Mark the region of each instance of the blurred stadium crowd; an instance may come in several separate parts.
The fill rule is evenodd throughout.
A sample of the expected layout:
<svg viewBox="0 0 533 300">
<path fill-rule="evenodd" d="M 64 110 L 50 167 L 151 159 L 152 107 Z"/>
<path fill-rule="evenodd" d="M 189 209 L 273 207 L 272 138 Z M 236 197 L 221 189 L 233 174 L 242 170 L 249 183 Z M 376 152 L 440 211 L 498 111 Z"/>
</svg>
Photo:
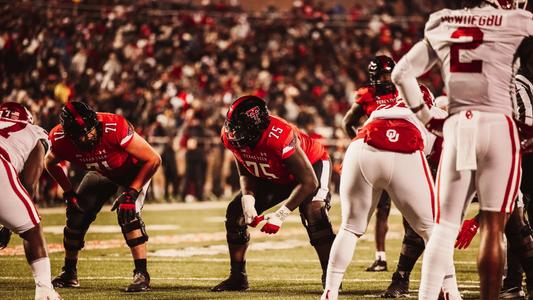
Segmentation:
<svg viewBox="0 0 533 300">
<path fill-rule="evenodd" d="M 123 114 L 163 157 L 163 167 L 153 180 L 152 198 L 173 201 L 206 200 L 230 194 L 239 185 L 231 154 L 225 153 L 220 143 L 219 135 L 228 105 L 236 96 L 251 93 L 267 98 L 270 111 L 298 125 L 311 135 L 323 139 L 328 146 L 335 164 L 334 181 L 338 182 L 340 163 L 347 140 L 340 128 L 341 119 L 353 100 L 354 91 L 365 83 L 368 62 L 377 53 L 387 54 L 398 60 L 423 34 L 423 25 L 428 14 L 443 7 L 445 1 L 405 0 L 377 1 L 371 5 L 356 4 L 350 7 L 315 1 L 294 1 L 291 9 L 284 12 L 273 6 L 254 12 L 245 11 L 237 0 L 229 1 L 82 1 L 0 1 L 0 100 L 21 102 L 30 107 L 38 124 L 49 130 L 59 122 L 58 115 L 63 104 L 69 100 L 85 101 L 99 111 Z M 43 175 L 40 199 L 51 205 L 59 199 L 60 193 L 47 176 Z M 440 74 L 430 71 L 423 80 L 437 96 L 443 91 Z"/>
</svg>

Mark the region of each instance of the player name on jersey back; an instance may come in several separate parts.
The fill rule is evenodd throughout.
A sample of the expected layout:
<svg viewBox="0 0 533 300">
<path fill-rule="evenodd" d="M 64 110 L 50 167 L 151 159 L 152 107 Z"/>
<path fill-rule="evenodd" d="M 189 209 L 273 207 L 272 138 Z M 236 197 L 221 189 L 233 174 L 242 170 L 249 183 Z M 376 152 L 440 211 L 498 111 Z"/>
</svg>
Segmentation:
<svg viewBox="0 0 533 300">
<path fill-rule="evenodd" d="M 463 25 L 480 26 L 501 26 L 502 24 L 503 16 L 494 14 L 492 15 L 457 15 L 453 16 L 447 15 L 441 17 L 441 23 L 450 23 Z"/>
</svg>

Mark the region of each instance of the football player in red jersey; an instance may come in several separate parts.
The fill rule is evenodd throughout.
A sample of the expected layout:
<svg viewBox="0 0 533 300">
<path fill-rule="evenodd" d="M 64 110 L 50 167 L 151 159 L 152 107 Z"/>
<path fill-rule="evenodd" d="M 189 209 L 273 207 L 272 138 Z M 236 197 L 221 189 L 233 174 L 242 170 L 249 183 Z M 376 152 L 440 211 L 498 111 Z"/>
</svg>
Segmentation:
<svg viewBox="0 0 533 300">
<path fill-rule="evenodd" d="M 397 90 L 391 80 L 390 75 L 395 65 L 394 60 L 386 55 L 378 55 L 371 60 L 368 67 L 369 80 L 369 84 L 359 89 L 354 103 L 345 116 L 343 120 L 343 127 L 348 136 L 353 139 L 357 136 L 356 129 L 361 126 L 360 120 L 365 116 L 368 118 L 380 105 L 395 101 L 398 96 Z M 391 298 L 404 297 L 409 295 L 409 286 L 410 274 L 414 267 L 418 259 L 424 251 L 425 245 L 424 241 L 412 228 L 404 217 L 403 221 L 405 232 L 398 264 L 396 270 L 393 274 L 391 283 L 387 289 L 382 295 L 383 298 Z M 373 264 L 365 270 L 377 272 L 387 270 L 387 264 L 385 258 L 385 238 L 388 227 L 387 220 L 390 212 L 391 204 L 391 199 L 385 190 L 377 203 L 375 236 L 376 244 L 376 259 Z M 433 105 L 433 97 L 429 90 L 425 86 L 420 85 L 425 97 L 428 105 Z"/>
<path fill-rule="evenodd" d="M 78 253 L 84 246 L 84 237 L 89 227 L 102 207 L 120 188 L 122 192 L 113 205 L 113 210 L 117 209 L 118 221 L 127 244 L 131 250 L 135 265 L 133 281 L 126 289 L 127 293 L 149 290 L 150 279 L 146 265 L 147 252 L 146 245 L 148 238 L 140 213 L 151 178 L 161 163 L 161 158 L 147 142 L 135 132 L 131 124 L 121 116 L 108 113 L 97 113 L 82 102 L 68 102 L 63 108 L 60 116 L 61 124 L 52 129 L 49 135 L 51 151 L 46 158 L 46 169 L 64 190 L 64 198 L 67 205 L 66 215 L 67 219 L 64 231 L 65 264 L 60 275 L 53 279 L 53 284 L 57 287 L 78 287 L 77 270 Z M 60 165 L 61 161 L 68 161 L 88 171 L 83 178 L 76 191 Z"/>
<path fill-rule="evenodd" d="M 331 165 L 327 152 L 318 140 L 314 140 L 293 125 L 278 117 L 269 114 L 264 100 L 256 96 L 244 96 L 235 100 L 228 111 L 226 121 L 221 133 L 221 138 L 225 147 L 234 154 L 240 175 L 241 191 L 228 206 L 225 223 L 231 263 L 230 277 L 211 289 L 214 291 L 240 291 L 248 289 L 248 282 L 245 267 L 245 256 L 250 237 L 246 226 L 256 227 L 262 220 L 267 221 L 260 231 L 271 234 L 278 232 L 283 222 L 292 211 L 299 207 L 302 222 L 307 230 L 310 241 L 318 254 L 324 276 L 327 265 L 330 249 L 335 236 L 328 215 L 330 204 L 329 184 L 331 175 Z M 285 201 L 275 213 L 262 216 L 262 212 Z"/>
</svg>

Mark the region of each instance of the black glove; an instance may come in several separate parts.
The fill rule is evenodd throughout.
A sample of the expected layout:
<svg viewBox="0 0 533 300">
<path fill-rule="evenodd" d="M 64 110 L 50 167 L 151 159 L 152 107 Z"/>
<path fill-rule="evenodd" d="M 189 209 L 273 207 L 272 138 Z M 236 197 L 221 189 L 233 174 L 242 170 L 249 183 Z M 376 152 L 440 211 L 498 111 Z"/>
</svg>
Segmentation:
<svg viewBox="0 0 533 300">
<path fill-rule="evenodd" d="M 118 208 L 117 213 L 119 225 L 123 225 L 128 223 L 132 221 L 136 218 L 136 214 L 135 203 L 139 193 L 138 191 L 132 188 L 129 188 L 121 194 L 115 201 L 111 210 L 112 211 Z"/>
<path fill-rule="evenodd" d="M 80 206 L 79 204 L 79 200 L 80 198 L 78 194 L 72 190 L 70 191 L 68 191 L 63 194 L 63 198 L 67 207 L 67 209 L 72 209 L 76 210 L 80 212 L 83 212 L 83 210 Z"/>
<path fill-rule="evenodd" d="M 11 231 L 7 228 L 1 225 L 0 226 L 0 250 L 6 248 L 10 240 L 11 235 Z"/>
</svg>

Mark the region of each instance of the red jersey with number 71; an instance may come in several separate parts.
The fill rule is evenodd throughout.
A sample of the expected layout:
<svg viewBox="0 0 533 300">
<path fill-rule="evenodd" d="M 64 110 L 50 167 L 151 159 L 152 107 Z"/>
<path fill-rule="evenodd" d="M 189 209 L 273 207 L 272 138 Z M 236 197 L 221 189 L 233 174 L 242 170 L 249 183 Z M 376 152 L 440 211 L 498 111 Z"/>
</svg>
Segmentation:
<svg viewBox="0 0 533 300">
<path fill-rule="evenodd" d="M 79 148 L 65 135 L 62 126 L 58 125 L 52 129 L 49 135 L 49 139 L 51 144 L 51 151 L 60 159 L 68 161 L 86 170 L 96 171 L 113 181 L 120 184 L 129 184 L 129 182 L 136 174 L 139 167 L 139 162 L 125 150 L 134 137 L 134 130 L 131 124 L 123 117 L 119 115 L 107 113 L 97 113 L 97 117 L 102 127 L 101 136 L 98 144 L 92 149 L 88 151 Z"/>
<path fill-rule="evenodd" d="M 328 155 L 323 145 L 318 140 L 313 139 L 293 125 L 278 117 L 270 115 L 270 125 L 262 134 L 260 139 L 254 148 L 247 147 L 242 149 L 238 149 L 232 146 L 226 138 L 226 134 L 224 129 L 222 129 L 221 138 L 225 147 L 233 153 L 238 162 L 246 168 L 250 174 L 260 178 L 282 184 L 287 184 L 295 181 L 294 177 L 284 165 L 284 160 L 294 154 L 298 143 L 312 165 L 319 160 L 323 160 L 328 159 Z"/>
</svg>

